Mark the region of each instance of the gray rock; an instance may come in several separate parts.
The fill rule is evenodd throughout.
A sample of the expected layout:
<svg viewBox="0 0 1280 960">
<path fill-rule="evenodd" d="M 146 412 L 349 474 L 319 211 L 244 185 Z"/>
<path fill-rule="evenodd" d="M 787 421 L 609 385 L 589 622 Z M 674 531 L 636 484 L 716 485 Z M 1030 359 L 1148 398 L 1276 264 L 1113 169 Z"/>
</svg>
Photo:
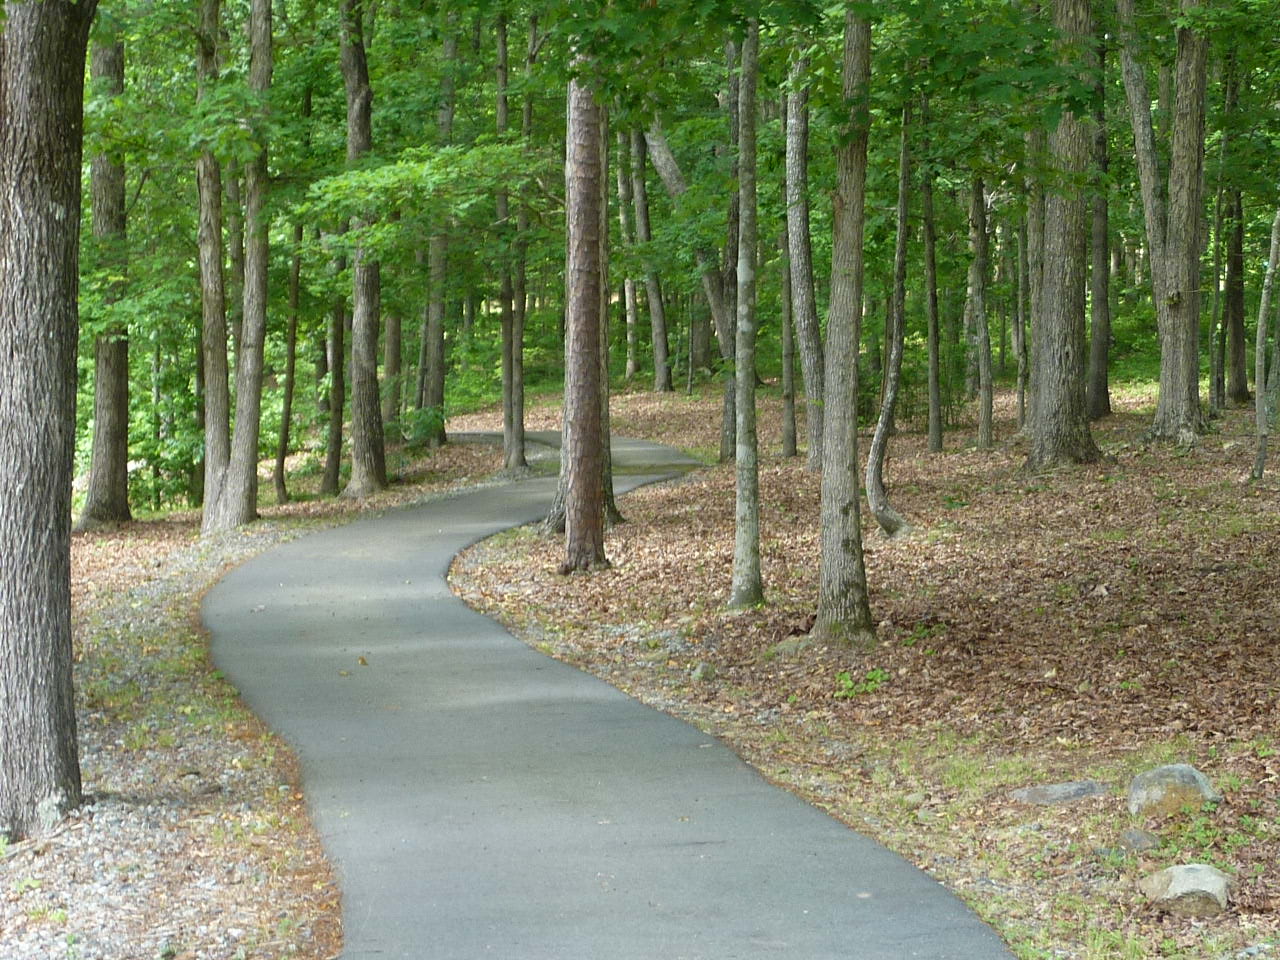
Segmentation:
<svg viewBox="0 0 1280 960">
<path fill-rule="evenodd" d="M 1234 956 L 1239 960 L 1250 960 L 1253 958 L 1269 956 L 1272 950 L 1271 945 L 1259 943 L 1245 948 L 1237 952 Z"/>
<path fill-rule="evenodd" d="M 1139 889 L 1160 910 L 1181 917 L 1208 917 L 1217 915 L 1226 910 L 1231 886 L 1230 877 L 1211 866 L 1200 863 L 1170 867 L 1139 880 Z"/>
<path fill-rule="evenodd" d="M 716 674 L 716 669 L 713 664 L 703 661 L 699 661 L 695 666 L 691 672 L 691 678 L 697 682 L 703 682 L 713 680 Z"/>
<path fill-rule="evenodd" d="M 1049 806 L 1066 803 L 1088 797 L 1106 795 L 1109 791 L 1109 786 L 1097 781 L 1087 780 L 1023 788 L 1013 791 L 1010 795 L 1015 801 L 1028 804 Z"/>
<path fill-rule="evenodd" d="M 1161 844 L 1161 838 L 1152 832 L 1138 829 L 1126 829 L 1119 835 L 1119 844 L 1122 849 L 1129 852 L 1140 853 L 1158 848 Z"/>
<path fill-rule="evenodd" d="M 1130 813 L 1136 816 L 1159 817 L 1177 813 L 1185 806 L 1189 805 L 1197 808 L 1206 802 L 1217 803 L 1223 799 L 1206 776 L 1195 768 L 1187 764 L 1172 764 L 1146 771 L 1135 777 L 1129 789 L 1128 804 Z"/>
</svg>

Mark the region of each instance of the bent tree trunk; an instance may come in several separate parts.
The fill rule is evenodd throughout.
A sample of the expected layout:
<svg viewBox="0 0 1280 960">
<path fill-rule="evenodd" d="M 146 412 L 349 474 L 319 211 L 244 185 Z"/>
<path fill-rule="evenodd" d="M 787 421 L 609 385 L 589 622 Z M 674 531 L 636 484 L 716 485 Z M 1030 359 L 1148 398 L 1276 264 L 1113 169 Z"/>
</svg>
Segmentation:
<svg viewBox="0 0 1280 960">
<path fill-rule="evenodd" d="M 910 157 L 909 143 L 910 111 L 909 105 L 903 111 L 900 153 L 894 275 L 889 353 L 882 404 L 870 450 L 865 475 L 865 485 L 870 510 L 883 531 L 891 538 L 907 529 L 906 521 L 890 505 L 884 485 L 883 474 L 889 439 L 893 430 L 894 412 L 900 385 L 904 346 L 905 308 L 909 225 Z"/>
<path fill-rule="evenodd" d="M 23 359 L 8 365 L 0 384 L 0 480 L 6 493 L 0 500 L 0 741 L 0 833 L 13 840 L 50 828 L 81 799 L 73 689 L 70 602 L 70 500 L 73 463 L 84 61 L 95 0 L 7 2 L 0 34 L 0 184 L 0 333 L 0 356 Z"/>
<path fill-rule="evenodd" d="M 843 95 L 850 108 L 837 153 L 837 190 L 834 207 L 832 277 L 825 370 L 823 465 L 821 485 L 819 599 L 813 632 L 821 638 L 868 647 L 875 639 L 869 604 L 862 541 L 859 498 L 860 476 L 857 452 L 857 359 L 862 297 L 864 216 L 870 113 L 868 99 L 870 76 L 871 31 L 869 22 L 848 10 L 844 24 Z"/>
</svg>

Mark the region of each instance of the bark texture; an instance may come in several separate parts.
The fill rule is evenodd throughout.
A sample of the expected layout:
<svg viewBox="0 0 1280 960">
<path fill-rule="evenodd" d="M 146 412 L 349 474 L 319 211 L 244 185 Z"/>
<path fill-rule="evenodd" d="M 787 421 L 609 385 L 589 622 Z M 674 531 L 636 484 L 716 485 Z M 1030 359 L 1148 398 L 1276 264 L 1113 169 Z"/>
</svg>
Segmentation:
<svg viewBox="0 0 1280 960">
<path fill-rule="evenodd" d="M 604 184 L 602 114 L 589 89 L 574 80 L 569 84 L 566 179 L 567 244 L 565 428 L 564 432 L 566 556 L 561 573 L 597 569 L 608 565 L 604 550 L 604 500 L 601 407 L 601 345 L 603 273 L 601 259 L 602 192 Z"/>
<path fill-rule="evenodd" d="M 940 322 L 936 258 L 937 238 L 933 199 L 934 179 L 933 163 L 929 162 L 923 171 L 921 185 L 927 330 L 928 372 L 928 451 L 936 454 L 943 450 L 943 418 L 941 389 Z M 922 105 L 921 123 L 928 132 L 928 101 Z"/>
<path fill-rule="evenodd" d="M 669 392 L 673 390 L 666 310 L 660 276 L 651 258 L 645 255 L 645 279 L 646 301 L 650 317 L 651 339 L 654 367 L 654 392 Z M 631 132 L 631 167 L 632 197 L 635 209 L 636 239 L 643 248 L 651 242 L 652 235 L 646 178 L 647 147 L 642 131 L 636 129 Z"/>
<path fill-rule="evenodd" d="M 50 828 L 81 799 L 73 689 L 70 605 L 70 530 L 77 333 L 78 242 L 80 225 L 82 116 L 85 55 L 95 1 L 7 2 L 0 34 L 0 184 L 0 333 L 0 355 L 23 360 L 9 365 L 0 381 L 0 480 L 6 493 L 0 500 L 0 710 L 0 832 L 13 841 Z"/>
<path fill-rule="evenodd" d="M 738 83 L 738 197 L 738 256 L 735 274 L 737 286 L 736 361 L 736 431 L 735 544 L 729 607 L 742 608 L 758 605 L 764 601 L 760 554 L 760 506 L 756 417 L 756 343 L 758 328 L 756 309 L 756 250 L 758 237 L 756 183 L 756 97 L 759 49 L 759 23 L 753 19 L 748 25 L 741 49 L 741 70 Z"/>
<path fill-rule="evenodd" d="M 1050 139 L 1051 160 L 1063 182 L 1046 197 L 1044 259 L 1042 281 L 1042 320 L 1039 331 L 1033 378 L 1036 385 L 1030 421 L 1031 447 L 1027 463 L 1029 469 L 1044 469 L 1060 464 L 1092 462 L 1100 456 L 1090 432 L 1085 383 L 1085 308 L 1087 201 L 1082 185 L 1089 167 L 1092 148 L 1091 132 L 1084 118 L 1069 110 L 1063 113 Z M 1067 63 L 1073 62 L 1092 40 L 1093 26 L 1090 0 L 1054 0 L 1054 23 Z"/>
<path fill-rule="evenodd" d="M 821 485 L 819 599 L 813 632 L 820 638 L 867 647 L 876 641 L 868 599 L 860 520 L 860 474 L 857 450 L 857 360 L 862 300 L 867 150 L 870 122 L 869 100 L 871 32 L 869 22 L 850 11 L 844 17 L 843 92 L 849 113 L 837 153 L 837 190 L 834 201 L 832 280 L 825 363 L 823 466 Z"/>
<path fill-rule="evenodd" d="M 807 59 L 798 59 L 791 65 L 786 114 L 786 182 L 787 224 L 792 315 L 799 347 L 806 402 L 808 445 L 806 465 L 810 471 L 820 471 L 823 460 L 823 428 L 824 362 L 822 336 L 818 320 L 814 282 L 808 187 L 808 160 L 809 126 L 808 88 L 803 81 L 810 68 Z"/>
<path fill-rule="evenodd" d="M 1254 480 L 1261 480 L 1265 469 L 1270 423 L 1274 415 L 1275 396 L 1266 388 L 1267 380 L 1266 360 L 1267 346 L 1267 329 L 1270 316 L 1275 275 L 1280 255 L 1280 209 L 1277 209 L 1272 226 L 1269 253 L 1259 306 L 1256 340 L 1255 365 L 1255 407 L 1257 442 L 1255 461 L 1251 474 Z M 1280 361 L 1273 357 L 1273 368 Z M 1275 353 L 1280 354 L 1280 346 Z"/>
<path fill-rule="evenodd" d="M 1105 39 L 1099 39 L 1098 72 L 1094 90 L 1098 100 L 1094 115 L 1093 146 L 1093 159 L 1095 171 L 1091 226 L 1090 309 L 1090 348 L 1087 381 L 1087 406 L 1090 419 L 1097 420 L 1112 413 L 1109 391 L 1109 352 L 1111 335 L 1110 280 L 1110 245 L 1108 179 L 1109 159 L 1105 104 Z"/>
<path fill-rule="evenodd" d="M 285 372 L 279 437 L 273 471 L 273 482 L 277 503 L 285 503 L 290 499 L 288 491 L 285 464 L 290 448 L 292 409 L 296 386 L 297 335 L 301 281 L 301 244 L 303 237 L 303 224 L 297 223 L 293 231 L 293 240 L 295 251 L 291 259 L 288 292 L 288 314 L 287 318 Z"/>
<path fill-rule="evenodd" d="M 970 332 L 970 353 L 976 373 L 979 405 L 977 446 L 979 450 L 991 450 L 994 441 L 993 418 L 993 381 L 992 360 L 986 302 L 986 295 L 989 255 L 989 236 L 987 230 L 986 195 L 984 181 L 980 176 L 975 176 L 971 185 L 969 211 L 969 235 L 971 256 L 968 274 L 968 290 L 966 304 L 966 327 Z"/>
<path fill-rule="evenodd" d="M 95 338 L 94 421 L 90 474 L 85 504 L 77 525 L 82 529 L 131 521 L 128 497 L 129 349 L 128 333 L 124 323 L 116 322 Z M 119 278 L 127 271 L 125 188 L 125 169 L 123 163 L 104 153 L 94 156 L 91 166 L 92 231 L 103 262 Z M 91 57 L 90 76 L 103 95 L 118 96 L 124 92 L 125 51 L 122 40 L 95 43 Z M 120 282 L 114 282 L 106 295 L 108 304 L 116 302 L 120 294 Z"/>
</svg>

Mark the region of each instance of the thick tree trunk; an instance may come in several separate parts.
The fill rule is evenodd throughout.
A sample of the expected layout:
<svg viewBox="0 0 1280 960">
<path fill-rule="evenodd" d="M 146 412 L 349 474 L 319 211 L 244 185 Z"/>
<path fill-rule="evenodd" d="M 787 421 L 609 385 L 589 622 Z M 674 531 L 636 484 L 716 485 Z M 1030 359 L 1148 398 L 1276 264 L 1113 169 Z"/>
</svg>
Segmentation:
<svg viewBox="0 0 1280 960">
<path fill-rule="evenodd" d="M 358 499 L 387 488 L 384 438 L 377 372 L 381 293 L 380 265 L 367 248 L 361 243 L 354 252 L 352 270 L 353 278 L 351 364 L 351 473 L 342 497 Z M 347 164 L 354 165 L 371 150 L 372 140 L 371 118 L 373 94 L 370 84 L 364 41 L 364 0 L 341 0 L 341 63 L 347 102 Z"/>
<path fill-rule="evenodd" d="M 1261 480 L 1265 469 L 1270 423 L 1274 415 L 1275 395 L 1268 389 L 1266 364 L 1267 344 L 1267 329 L 1270 318 L 1274 279 L 1280 254 L 1280 209 L 1277 209 L 1272 226 L 1269 253 L 1260 299 L 1255 348 L 1255 411 L 1257 435 L 1257 444 L 1255 461 L 1251 474 L 1253 480 Z M 1280 339 L 1277 339 L 1276 353 L 1280 355 Z M 1273 371 L 1280 363 L 1273 357 Z"/>
<path fill-rule="evenodd" d="M 116 322 L 95 338 L 94 423 L 90 475 L 85 504 L 77 525 L 82 529 L 131 521 L 128 497 L 128 439 L 129 405 L 128 333 L 125 324 Z M 92 228 L 95 242 L 99 245 L 103 264 L 108 265 L 115 275 L 122 278 L 127 268 L 125 193 L 125 166 L 105 153 L 93 157 L 91 168 Z M 117 40 L 95 44 L 91 55 L 91 77 L 102 95 L 120 96 L 124 89 L 124 43 Z M 114 303 L 121 293 L 118 281 L 108 290 L 107 303 Z"/>
<path fill-rule="evenodd" d="M 971 184 L 969 216 L 969 232 L 971 255 L 968 277 L 968 289 L 966 303 L 966 328 L 971 331 L 970 351 L 976 368 L 979 407 L 977 446 L 979 450 L 991 450 L 994 441 L 993 420 L 993 383 L 991 350 L 986 307 L 986 294 L 989 254 L 989 237 L 987 231 L 986 198 L 984 181 L 980 176 L 975 176 Z"/>
<path fill-rule="evenodd" d="M 223 531 L 250 522 L 257 517 L 257 476 L 269 257 L 266 205 L 268 193 L 267 142 L 260 140 L 255 157 L 245 165 L 245 271 L 243 320 L 236 373 L 236 415 L 229 462 L 220 489 L 206 492 L 205 518 L 202 527 L 205 532 Z M 250 43 L 249 89 L 265 102 L 271 83 L 272 67 L 271 0 L 252 0 L 249 25 Z"/>
<path fill-rule="evenodd" d="M 806 401 L 806 421 L 808 436 L 807 469 L 820 472 L 823 460 L 823 424 L 824 364 L 822 335 L 818 320 L 814 284 L 808 188 L 808 158 L 809 124 L 808 89 L 803 81 L 809 70 L 808 59 L 798 59 L 791 64 L 786 116 L 786 195 L 792 314 L 799 346 Z"/>
<path fill-rule="evenodd" d="M 296 386 L 297 333 L 300 300 L 301 260 L 301 248 L 304 226 L 299 222 L 294 228 L 293 239 L 295 251 L 291 259 L 288 292 L 288 315 L 287 319 L 285 373 L 280 429 L 273 474 L 273 481 L 277 503 L 284 503 L 289 500 L 285 464 L 289 451 L 293 402 Z"/>
<path fill-rule="evenodd" d="M 650 317 L 651 337 L 654 365 L 654 392 L 671 392 L 673 387 L 665 303 L 659 273 L 646 254 L 645 271 L 646 300 Z M 632 195 L 635 209 L 636 237 L 638 243 L 647 247 L 652 238 L 645 170 L 647 155 L 647 148 L 642 131 L 636 129 L 631 132 L 631 169 Z"/>
<path fill-rule="evenodd" d="M 832 281 L 825 362 L 823 469 L 821 484 L 819 598 L 814 633 L 821 638 L 868 647 L 876 641 L 869 603 L 862 541 L 859 497 L 861 480 L 857 450 L 857 360 L 862 300 L 864 216 L 868 141 L 871 116 L 869 106 L 871 24 L 850 11 L 846 12 L 843 66 L 843 95 L 851 110 L 837 148 L 837 189 L 834 202 Z"/>
<path fill-rule="evenodd" d="M 221 488 L 230 456 L 230 406 L 225 278 L 222 227 L 222 186 L 220 165 L 211 150 L 204 150 L 197 161 L 197 184 L 199 200 L 198 241 L 202 315 L 202 359 L 205 391 L 204 460 L 204 504 L 215 498 Z M 217 41 L 219 34 L 220 0 L 200 0 L 200 22 L 197 38 L 198 98 L 209 96 L 209 87 L 217 78 Z"/>
<path fill-rule="evenodd" d="M 0 834 L 13 841 L 51 828 L 82 799 L 73 690 L 70 578 L 70 501 L 74 451 L 78 259 L 81 200 L 82 113 L 86 46 L 95 0 L 7 2 L 0 32 L 0 184 L 0 334 L 0 355 L 11 359 L 0 382 L 0 481 L 6 494 L 0 500 L 0 739 Z"/>
<path fill-rule="evenodd" d="M 1224 321 L 1227 343 L 1226 386 L 1228 399 L 1237 404 L 1247 405 L 1250 399 L 1247 374 L 1245 315 L 1244 240 L 1244 217 L 1242 193 L 1239 189 L 1231 189 L 1230 212 L 1231 219 L 1226 262 L 1226 273 L 1224 297 Z"/>
<path fill-rule="evenodd" d="M 736 457 L 735 544 L 729 607 L 744 608 L 761 604 L 764 600 L 760 553 L 760 505 L 756 419 L 756 343 L 758 328 L 756 309 L 756 252 L 758 237 L 756 183 L 756 94 L 759 64 L 759 22 L 751 19 L 742 44 L 740 77 L 738 83 L 738 230 L 736 279 L 737 285 L 736 366 Z"/>
<path fill-rule="evenodd" d="M 1088 206 L 1082 185 L 1088 172 L 1092 143 L 1089 129 L 1084 118 L 1066 110 L 1050 138 L 1051 160 L 1063 183 L 1046 197 L 1044 262 L 1042 284 L 1042 320 L 1039 330 L 1033 377 L 1036 385 L 1030 420 L 1031 447 L 1026 467 L 1038 470 L 1069 463 L 1094 462 L 1100 455 L 1090 433 L 1085 383 L 1085 306 L 1087 214 Z M 1071 64 L 1094 35 L 1090 0 L 1053 0 L 1054 20 L 1059 42 Z"/>
<path fill-rule="evenodd" d="M 1198 341 L 1200 304 L 1199 259 L 1207 46 L 1207 40 L 1188 25 L 1176 27 L 1175 106 L 1167 191 L 1163 190 L 1159 175 L 1159 163 L 1145 71 L 1137 59 L 1133 0 L 1117 0 L 1124 80 L 1131 117 L 1147 233 L 1150 263 L 1161 348 L 1159 397 L 1150 436 L 1186 445 L 1195 443 L 1205 424 L 1200 407 Z M 1195 0 L 1179 0 L 1184 12 L 1196 9 Z"/>
<path fill-rule="evenodd" d="M 564 461 L 566 466 L 566 558 L 560 569 L 562 573 L 597 569 L 608 565 L 604 550 L 603 461 L 601 411 L 601 328 L 602 324 L 601 203 L 604 177 L 602 121 L 601 111 L 589 89 L 574 81 L 569 84 L 566 176 L 567 258 L 566 270 L 567 356 L 565 399 Z"/>
<path fill-rule="evenodd" d="M 1091 332 L 1087 387 L 1087 405 L 1089 419 L 1096 420 L 1112 413 L 1109 391 L 1109 352 L 1111 335 L 1110 284 L 1110 246 L 1108 180 L 1109 159 L 1105 106 L 1105 39 L 1098 39 L 1099 58 L 1095 94 L 1098 99 L 1094 117 L 1093 150 L 1095 172 L 1092 208 L 1090 290 Z"/>
<path fill-rule="evenodd" d="M 900 384 L 905 337 L 905 309 L 909 224 L 909 198 L 911 171 L 909 140 L 911 118 L 909 105 L 903 111 L 900 150 L 895 252 L 890 331 L 888 335 L 889 354 L 885 373 L 882 403 L 868 458 L 865 474 L 865 486 L 870 510 L 883 531 L 891 538 L 907 529 L 907 522 L 890 504 L 884 484 L 883 475 L 889 440 L 893 432 L 895 407 Z"/>
</svg>

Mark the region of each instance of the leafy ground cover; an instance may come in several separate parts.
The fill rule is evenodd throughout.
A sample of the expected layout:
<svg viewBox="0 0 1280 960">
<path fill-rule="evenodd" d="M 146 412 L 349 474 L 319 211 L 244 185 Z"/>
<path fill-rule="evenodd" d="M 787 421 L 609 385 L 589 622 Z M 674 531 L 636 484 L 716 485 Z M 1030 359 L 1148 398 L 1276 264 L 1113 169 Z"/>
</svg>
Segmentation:
<svg viewBox="0 0 1280 960">
<path fill-rule="evenodd" d="M 1007 397 L 998 411 L 1001 446 L 990 454 L 970 449 L 971 429 L 948 434 L 946 453 L 928 456 L 921 433 L 910 428 L 894 440 L 887 472 L 891 500 L 913 525 L 912 534 L 891 541 L 868 529 L 865 544 L 879 644 L 867 654 L 821 646 L 806 637 L 816 600 L 818 479 L 799 460 L 779 458 L 779 400 L 764 396 L 761 420 L 762 549 L 768 604 L 745 613 L 725 610 L 733 550 L 733 470 L 723 465 L 629 495 L 606 545 L 613 569 L 589 576 L 559 577 L 561 543 L 525 528 L 477 545 L 454 566 L 455 591 L 533 644 L 723 738 L 767 776 L 889 845 L 957 891 L 1000 930 L 1021 958 L 1221 957 L 1280 954 L 1280 714 L 1279 599 L 1272 583 L 1280 541 L 1276 472 L 1258 485 L 1245 482 L 1253 451 L 1249 411 L 1229 411 L 1198 447 L 1184 451 L 1142 443 L 1153 397 L 1139 389 L 1116 397 L 1118 413 L 1094 427 L 1106 461 L 1074 470 L 1028 476 Z M 613 428 L 620 435 L 647 437 L 709 456 L 716 444 L 718 397 L 706 391 L 695 396 L 634 394 L 614 398 Z M 1162 822 L 1132 824 L 1122 796 L 1133 773 L 1174 760 L 1193 763 L 1210 775 L 1227 799 L 1216 811 L 1188 811 Z M 1211 862 L 1234 876 L 1230 914 L 1207 922 L 1156 913 L 1137 891 L 1136 880 L 1162 865 Z M 1052 808 L 1022 806 L 1009 796 L 1014 788 L 1090 777 L 1112 784 L 1111 794 Z M 1149 826 L 1163 837 L 1160 848 L 1137 856 L 1119 850 L 1118 834 L 1129 826 Z M 545 405 L 530 410 L 530 427 L 557 427 L 558 409 Z M 493 414 L 466 418 L 467 428 L 494 428 Z"/>
</svg>

